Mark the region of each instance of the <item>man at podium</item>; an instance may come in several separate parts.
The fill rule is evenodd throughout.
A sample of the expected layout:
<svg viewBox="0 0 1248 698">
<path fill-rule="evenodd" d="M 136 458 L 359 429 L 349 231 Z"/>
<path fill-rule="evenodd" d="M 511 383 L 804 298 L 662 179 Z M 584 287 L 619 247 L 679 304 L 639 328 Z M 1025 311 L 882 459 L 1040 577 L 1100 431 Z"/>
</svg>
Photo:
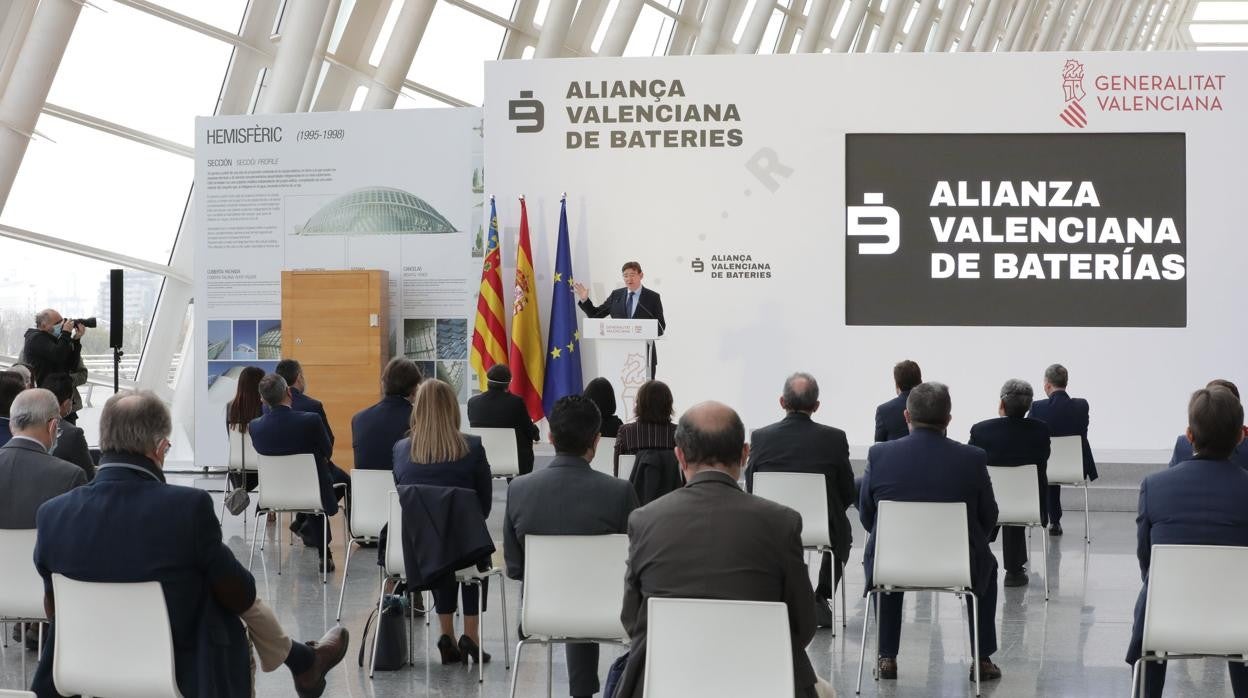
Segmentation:
<svg viewBox="0 0 1248 698">
<path fill-rule="evenodd" d="M 639 262 L 629 261 L 622 266 L 623 288 L 614 289 L 601 306 L 595 306 L 589 299 L 589 291 L 582 283 L 574 282 L 574 288 L 581 308 L 590 318 L 645 319 L 655 319 L 658 323 L 658 332 L 661 336 L 665 330 L 665 322 L 660 294 L 641 285 L 644 275 Z"/>
</svg>

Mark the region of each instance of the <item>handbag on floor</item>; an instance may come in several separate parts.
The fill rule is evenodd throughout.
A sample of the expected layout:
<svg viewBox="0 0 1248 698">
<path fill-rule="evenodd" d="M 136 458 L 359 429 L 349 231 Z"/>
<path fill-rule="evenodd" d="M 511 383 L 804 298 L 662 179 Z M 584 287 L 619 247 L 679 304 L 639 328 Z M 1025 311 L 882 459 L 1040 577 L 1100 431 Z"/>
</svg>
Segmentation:
<svg viewBox="0 0 1248 698">
<path fill-rule="evenodd" d="M 409 654 L 406 621 L 402 597 L 394 594 L 385 596 L 380 617 L 375 625 L 373 642 L 377 645 L 374 669 L 388 671 L 398 670 L 407 662 Z M 367 620 L 363 631 L 358 658 L 358 665 L 365 668 L 366 650 L 371 649 L 368 640 L 368 635 L 370 627 L 378 616 L 378 611 L 374 609 Z"/>
</svg>

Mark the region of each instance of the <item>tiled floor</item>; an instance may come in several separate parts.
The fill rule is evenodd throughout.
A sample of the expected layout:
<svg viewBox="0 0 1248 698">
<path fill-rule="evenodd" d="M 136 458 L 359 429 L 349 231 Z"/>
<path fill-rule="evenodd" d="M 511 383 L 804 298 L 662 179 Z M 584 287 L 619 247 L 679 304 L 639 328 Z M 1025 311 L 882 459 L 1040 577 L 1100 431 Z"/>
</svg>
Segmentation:
<svg viewBox="0 0 1248 698">
<path fill-rule="evenodd" d="M 994 658 L 1005 673 L 1002 681 L 984 684 L 985 696 L 1126 696 L 1131 675 L 1123 657 L 1130 630 L 1132 608 L 1141 583 L 1135 557 L 1134 518 L 1132 514 L 1106 513 L 1092 515 L 1094 539 L 1089 549 L 1082 540 L 1082 522 L 1072 514 L 1065 537 L 1051 540 L 1052 599 L 1045 604 L 1041 577 L 1034 573 L 1029 587 L 1002 589 L 997 617 L 1001 649 Z M 506 696 L 513 671 L 519 674 L 519 696 L 545 696 L 544 651 L 528 648 L 520 666 L 505 671 L 498 616 L 487 616 L 486 648 L 495 658 L 486 668 L 485 684 L 477 684 L 476 672 L 461 667 L 425 666 L 423 626 L 416 632 L 416 665 L 397 672 L 379 672 L 373 681 L 356 664 L 359 633 L 376 597 L 375 551 L 366 551 L 353 557 L 342 622 L 354 633 L 348 659 L 332 674 L 326 696 Z M 907 597 L 898 680 L 875 684 L 866 673 L 862 694 L 896 696 L 973 695 L 967 676 L 969 651 L 961 607 L 952 597 L 910 593 Z M 255 570 L 260 589 L 294 638 L 315 639 L 332 625 L 342 577 L 341 517 L 334 518 L 339 568 L 326 587 L 319 583 L 316 553 L 299 545 L 285 548 L 288 557 L 281 576 L 276 575 L 275 547 L 270 544 Z M 847 630 L 820 630 L 808 650 L 817 672 L 831 681 L 841 696 L 853 696 L 863 619 L 861 554 L 862 532 L 855 531 L 855 561 L 848 569 L 850 611 Z M 1212 662 L 1186 662 L 1170 668 L 1167 696 L 1230 696 L 1223 665 Z M 289 672 L 283 669 L 257 677 L 258 696 L 293 696 Z M 12 642 L 0 662 L 0 687 L 11 688 L 21 685 L 19 657 Z M 247 550 L 240 519 L 226 517 L 225 533 L 231 547 L 245 562 Z M 497 483 L 490 526 L 496 540 L 501 540 L 501 519 L 505 504 L 503 484 Z M 566 673 L 561 650 L 555 650 L 554 695 L 567 695 Z M 517 612 L 518 584 L 508 583 L 508 599 L 513 618 Z M 602 673 L 618 650 L 603 651 Z M 492 608 L 497 608 L 497 592 L 493 590 Z"/>
</svg>

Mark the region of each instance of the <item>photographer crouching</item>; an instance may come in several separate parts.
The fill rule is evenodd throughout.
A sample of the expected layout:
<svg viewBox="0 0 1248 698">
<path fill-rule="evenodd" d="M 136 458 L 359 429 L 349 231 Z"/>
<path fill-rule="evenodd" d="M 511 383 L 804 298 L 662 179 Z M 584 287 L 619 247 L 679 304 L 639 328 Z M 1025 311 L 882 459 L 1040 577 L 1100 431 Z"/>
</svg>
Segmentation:
<svg viewBox="0 0 1248 698">
<path fill-rule="evenodd" d="M 64 319 L 60 313 L 53 309 L 45 309 L 35 316 L 35 328 L 27 329 L 22 357 L 32 368 L 35 384 L 40 387 L 48 375 L 55 373 L 66 373 L 73 374 L 79 370 L 82 347 L 80 341 L 87 328 L 96 326 L 95 318 L 79 319 Z"/>
</svg>

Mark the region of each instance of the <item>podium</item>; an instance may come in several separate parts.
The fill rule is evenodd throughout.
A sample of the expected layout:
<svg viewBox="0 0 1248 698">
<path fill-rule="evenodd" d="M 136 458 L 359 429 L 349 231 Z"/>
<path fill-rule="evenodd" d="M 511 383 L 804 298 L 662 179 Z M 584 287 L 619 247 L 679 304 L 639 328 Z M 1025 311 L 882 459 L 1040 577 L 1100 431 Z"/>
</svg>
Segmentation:
<svg viewBox="0 0 1248 698">
<path fill-rule="evenodd" d="M 586 350 L 590 370 L 586 374 L 587 379 L 600 376 L 609 380 L 616 390 L 617 414 L 626 421 L 631 418 L 635 396 L 641 385 L 652 378 L 651 352 L 658 337 L 658 321 L 653 319 L 619 319 L 611 318 L 599 319 L 583 318 L 581 339 Z"/>
</svg>

